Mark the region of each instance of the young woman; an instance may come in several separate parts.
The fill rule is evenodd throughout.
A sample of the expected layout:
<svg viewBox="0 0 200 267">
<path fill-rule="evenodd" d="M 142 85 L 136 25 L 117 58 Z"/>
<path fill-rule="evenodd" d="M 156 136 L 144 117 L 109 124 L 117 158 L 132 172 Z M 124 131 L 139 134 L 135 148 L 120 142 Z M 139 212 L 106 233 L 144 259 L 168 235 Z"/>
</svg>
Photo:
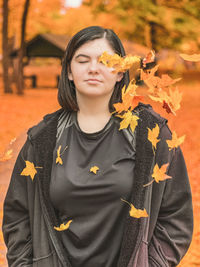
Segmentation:
<svg viewBox="0 0 200 267">
<path fill-rule="evenodd" d="M 171 139 L 171 133 L 167 125 L 167 121 L 152 110 L 151 106 L 140 103 L 133 112 L 137 112 L 139 117 L 138 125 L 133 133 L 129 128 L 119 131 L 120 118 L 110 114 L 113 110 L 113 104 L 120 101 L 122 87 L 130 82 L 128 72 L 122 73 L 115 73 L 99 61 L 99 57 L 105 50 L 110 54 L 116 53 L 125 57 L 123 46 L 114 31 L 95 26 L 83 29 L 72 38 L 67 47 L 64 57 L 58 95 L 58 99 L 62 108 L 52 114 L 47 114 L 39 124 L 29 129 L 27 140 L 19 154 L 15 165 L 4 205 L 3 231 L 5 242 L 8 248 L 7 258 L 9 266 L 14 267 L 24 266 L 51 267 L 123 267 L 176 266 L 187 251 L 191 240 L 193 227 L 191 193 L 186 168 L 180 147 L 169 151 L 165 140 Z M 152 179 L 151 174 L 156 162 L 160 167 L 168 162 L 167 174 L 173 178 L 144 187 Z M 147 138 L 147 128 L 153 128 L 157 123 L 160 129 L 159 141 L 154 155 L 151 144 Z M 135 218 L 129 214 L 130 208 L 125 201 L 131 203 L 138 209 L 146 209 L 148 217 Z"/>
</svg>

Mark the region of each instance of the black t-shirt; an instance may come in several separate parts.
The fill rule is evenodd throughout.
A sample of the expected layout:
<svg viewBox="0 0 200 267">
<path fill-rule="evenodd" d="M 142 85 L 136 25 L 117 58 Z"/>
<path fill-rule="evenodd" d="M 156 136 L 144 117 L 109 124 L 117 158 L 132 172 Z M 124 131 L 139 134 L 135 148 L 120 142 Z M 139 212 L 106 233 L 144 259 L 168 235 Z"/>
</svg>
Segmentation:
<svg viewBox="0 0 200 267">
<path fill-rule="evenodd" d="M 124 203 L 121 199 L 129 200 L 133 182 L 133 173 L 135 162 L 135 152 L 133 147 L 127 139 L 123 131 L 119 131 L 119 123 L 117 119 L 112 116 L 104 128 L 100 131 L 90 134 L 82 132 L 78 124 L 76 112 L 72 112 L 70 116 L 67 120 L 67 125 L 63 119 L 63 128 L 60 135 L 57 139 L 57 143 L 54 151 L 52 171 L 50 186 L 50 198 L 54 206 L 59 212 L 61 223 L 65 223 L 71 219 L 72 221 L 68 229 L 61 232 L 61 236 L 63 244 L 70 256 L 72 267 L 116 267 L 119 256 L 125 220 L 128 214 L 130 208 L 128 204 Z M 63 164 L 56 163 L 57 150 L 61 144 L 61 149 L 60 151 Z M 90 168 L 96 166 L 100 169 L 96 173 L 90 172 Z"/>
</svg>

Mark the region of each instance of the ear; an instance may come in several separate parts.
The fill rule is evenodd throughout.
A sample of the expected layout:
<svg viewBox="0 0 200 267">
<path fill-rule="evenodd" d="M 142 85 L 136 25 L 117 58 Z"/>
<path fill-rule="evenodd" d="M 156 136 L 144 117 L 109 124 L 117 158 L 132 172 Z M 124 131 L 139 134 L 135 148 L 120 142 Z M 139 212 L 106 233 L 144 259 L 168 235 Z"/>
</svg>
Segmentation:
<svg viewBox="0 0 200 267">
<path fill-rule="evenodd" d="M 71 71 L 71 67 L 69 65 L 68 72 L 68 79 L 71 81 L 73 81 L 73 76 Z"/>
<path fill-rule="evenodd" d="M 73 81 L 73 77 L 71 72 L 68 72 L 68 79 L 71 81 Z"/>
<path fill-rule="evenodd" d="M 123 72 L 118 72 L 117 77 L 117 82 L 120 82 L 122 80 L 123 76 Z"/>
</svg>

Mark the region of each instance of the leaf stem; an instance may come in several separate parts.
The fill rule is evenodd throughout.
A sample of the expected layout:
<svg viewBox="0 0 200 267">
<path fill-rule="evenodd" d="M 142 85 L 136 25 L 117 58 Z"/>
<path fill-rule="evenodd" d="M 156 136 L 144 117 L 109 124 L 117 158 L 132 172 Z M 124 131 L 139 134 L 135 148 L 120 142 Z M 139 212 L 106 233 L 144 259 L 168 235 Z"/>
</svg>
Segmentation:
<svg viewBox="0 0 200 267">
<path fill-rule="evenodd" d="M 150 185 L 154 182 L 154 179 L 152 180 L 148 183 L 142 186 L 145 187 L 146 187 Z"/>
<path fill-rule="evenodd" d="M 155 150 L 153 145 L 152 143 L 152 149 L 155 157 Z"/>
<path fill-rule="evenodd" d="M 125 202 L 129 205 L 130 205 L 131 208 L 131 204 L 127 201 L 121 198 L 120 199 L 124 202 Z"/>
</svg>

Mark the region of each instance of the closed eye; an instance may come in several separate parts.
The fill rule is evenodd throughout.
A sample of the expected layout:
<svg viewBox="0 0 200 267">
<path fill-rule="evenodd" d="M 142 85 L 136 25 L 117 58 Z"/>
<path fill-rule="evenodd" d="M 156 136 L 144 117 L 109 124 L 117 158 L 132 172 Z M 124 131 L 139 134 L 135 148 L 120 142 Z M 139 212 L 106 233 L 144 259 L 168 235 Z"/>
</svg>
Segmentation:
<svg viewBox="0 0 200 267">
<path fill-rule="evenodd" d="M 77 63 L 87 63 L 89 61 L 80 61 Z"/>
</svg>

